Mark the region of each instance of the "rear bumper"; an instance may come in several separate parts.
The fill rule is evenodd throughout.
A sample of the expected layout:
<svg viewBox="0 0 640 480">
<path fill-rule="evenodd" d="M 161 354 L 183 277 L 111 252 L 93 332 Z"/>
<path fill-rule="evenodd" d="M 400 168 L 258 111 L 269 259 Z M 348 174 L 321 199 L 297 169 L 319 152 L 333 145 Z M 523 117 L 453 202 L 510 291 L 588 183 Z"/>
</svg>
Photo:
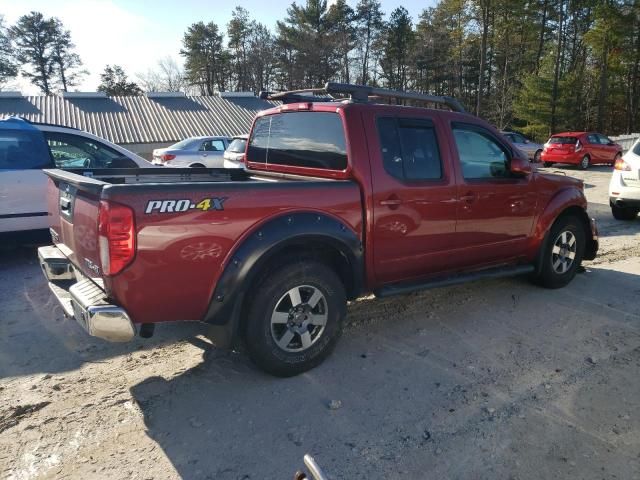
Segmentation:
<svg viewBox="0 0 640 480">
<path fill-rule="evenodd" d="M 136 330 L 126 311 L 120 307 L 109 303 L 103 289 L 74 269 L 72 264 L 56 246 L 46 246 L 38 248 L 38 256 L 40 265 L 52 291 L 63 308 L 66 315 L 75 319 L 85 330 L 89 335 L 113 342 L 123 342 L 131 340 L 135 336 Z"/>
<path fill-rule="evenodd" d="M 581 159 L 583 158 L 582 152 L 576 153 L 565 154 L 549 153 L 543 151 L 541 155 L 541 161 L 544 162 L 556 163 L 575 164 L 579 164 Z"/>
</svg>

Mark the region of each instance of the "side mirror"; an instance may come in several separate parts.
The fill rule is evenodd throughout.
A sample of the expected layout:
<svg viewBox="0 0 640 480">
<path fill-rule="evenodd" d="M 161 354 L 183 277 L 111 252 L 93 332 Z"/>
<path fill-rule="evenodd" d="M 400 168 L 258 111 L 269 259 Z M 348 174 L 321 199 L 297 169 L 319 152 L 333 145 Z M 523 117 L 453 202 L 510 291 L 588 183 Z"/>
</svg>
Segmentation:
<svg viewBox="0 0 640 480">
<path fill-rule="evenodd" d="M 519 176 L 524 176 L 528 175 L 532 172 L 532 168 L 530 162 L 518 156 L 514 156 L 510 162 L 510 172 Z"/>
</svg>

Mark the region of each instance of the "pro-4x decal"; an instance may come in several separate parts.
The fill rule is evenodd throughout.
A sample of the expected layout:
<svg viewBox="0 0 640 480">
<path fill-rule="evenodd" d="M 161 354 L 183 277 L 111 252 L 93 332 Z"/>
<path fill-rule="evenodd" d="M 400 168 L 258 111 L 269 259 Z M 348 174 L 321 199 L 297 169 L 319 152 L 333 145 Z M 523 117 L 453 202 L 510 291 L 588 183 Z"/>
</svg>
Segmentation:
<svg viewBox="0 0 640 480">
<path fill-rule="evenodd" d="M 148 201 L 145 211 L 146 214 L 157 213 L 171 213 L 184 212 L 189 210 L 198 209 L 204 211 L 224 211 L 224 203 L 228 197 L 211 197 L 209 198 L 205 198 L 197 202 L 194 202 L 188 199 L 172 200 L 152 200 Z"/>
</svg>

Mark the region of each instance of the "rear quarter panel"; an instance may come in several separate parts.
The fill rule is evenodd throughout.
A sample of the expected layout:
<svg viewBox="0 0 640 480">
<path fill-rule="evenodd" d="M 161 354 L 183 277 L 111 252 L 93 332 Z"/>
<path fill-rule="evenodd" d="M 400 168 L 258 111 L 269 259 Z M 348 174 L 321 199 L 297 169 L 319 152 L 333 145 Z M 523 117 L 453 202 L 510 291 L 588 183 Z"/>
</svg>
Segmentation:
<svg viewBox="0 0 640 480">
<path fill-rule="evenodd" d="M 131 206 L 136 214 L 137 250 L 133 263 L 117 276 L 105 278 L 105 287 L 112 298 L 126 309 L 135 323 L 159 322 L 178 320 L 201 320 L 205 315 L 217 281 L 235 249 L 261 225 L 279 216 L 294 212 L 319 212 L 336 217 L 362 239 L 362 212 L 359 189 L 356 183 L 347 181 L 306 181 L 280 182 L 259 181 L 253 182 L 206 184 L 138 185 L 134 188 L 107 187 L 103 192 L 103 197 L 109 200 Z M 224 198 L 224 210 L 201 211 L 196 209 L 175 213 L 145 212 L 149 201 L 186 199 L 196 204 L 204 198 Z"/>
</svg>

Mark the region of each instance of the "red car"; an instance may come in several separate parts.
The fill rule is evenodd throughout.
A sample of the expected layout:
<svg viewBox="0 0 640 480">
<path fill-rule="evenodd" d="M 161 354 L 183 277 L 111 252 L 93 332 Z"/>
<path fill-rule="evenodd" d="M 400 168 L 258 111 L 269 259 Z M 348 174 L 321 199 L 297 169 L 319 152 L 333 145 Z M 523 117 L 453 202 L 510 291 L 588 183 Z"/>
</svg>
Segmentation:
<svg viewBox="0 0 640 480">
<path fill-rule="evenodd" d="M 534 171 L 527 158 L 487 122 L 463 112 L 456 100 L 353 85 L 327 84 L 326 91 L 352 100 L 303 97 L 296 93 L 273 95 L 284 104 L 260 113 L 253 124 L 246 151 L 246 169 L 158 169 L 69 171 L 49 170 L 49 217 L 54 245 L 39 248 L 40 263 L 53 291 L 67 311 L 92 335 L 112 341 L 130 341 L 134 335 L 149 336 L 155 323 L 190 320 L 208 323 L 216 346 L 243 342 L 256 365 L 279 376 L 300 373 L 320 363 L 334 347 L 341 332 L 348 301 L 370 292 L 382 297 L 473 280 L 528 273 L 538 284 L 554 289 L 570 283 L 583 259 L 594 259 L 598 246 L 596 225 L 588 215 L 582 180 Z M 444 104 L 457 111 L 377 104 L 369 96 L 423 100 Z"/>
<path fill-rule="evenodd" d="M 587 169 L 590 165 L 599 164 L 604 164 L 613 165 L 622 155 L 622 147 L 614 142 L 604 135 L 592 132 L 565 132 L 552 135 L 544 146 L 541 159 L 545 167 L 549 167 L 556 163 L 572 164 L 579 165 L 581 169 Z"/>
</svg>

